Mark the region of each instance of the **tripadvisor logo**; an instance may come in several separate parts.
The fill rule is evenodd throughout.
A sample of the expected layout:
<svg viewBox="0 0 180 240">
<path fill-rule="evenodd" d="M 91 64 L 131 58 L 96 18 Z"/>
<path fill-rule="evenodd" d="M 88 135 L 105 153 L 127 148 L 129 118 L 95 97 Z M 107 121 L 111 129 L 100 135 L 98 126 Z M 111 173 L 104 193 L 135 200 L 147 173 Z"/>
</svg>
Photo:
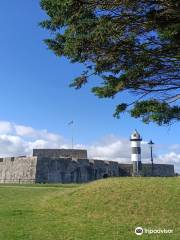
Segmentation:
<svg viewBox="0 0 180 240">
<path fill-rule="evenodd" d="M 143 228 L 141 227 L 136 227 L 135 230 L 135 234 L 138 235 L 142 235 L 143 233 Z"/>
<path fill-rule="evenodd" d="M 144 228 L 144 229 L 141 227 L 136 227 L 135 229 L 135 233 L 136 235 L 149 234 L 171 234 L 173 233 L 173 229 L 150 229 Z"/>
</svg>

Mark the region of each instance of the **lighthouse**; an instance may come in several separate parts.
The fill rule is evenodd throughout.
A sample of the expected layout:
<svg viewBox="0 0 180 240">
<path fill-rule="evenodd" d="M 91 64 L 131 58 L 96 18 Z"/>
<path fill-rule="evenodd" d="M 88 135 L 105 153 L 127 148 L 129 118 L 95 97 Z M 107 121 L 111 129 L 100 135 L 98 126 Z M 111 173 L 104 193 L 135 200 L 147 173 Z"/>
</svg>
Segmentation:
<svg viewBox="0 0 180 240">
<path fill-rule="evenodd" d="M 142 139 L 140 135 L 136 129 L 131 135 L 130 142 L 131 140 L 131 159 L 133 167 L 133 176 L 138 176 L 140 175 L 141 165 L 141 143 Z"/>
</svg>

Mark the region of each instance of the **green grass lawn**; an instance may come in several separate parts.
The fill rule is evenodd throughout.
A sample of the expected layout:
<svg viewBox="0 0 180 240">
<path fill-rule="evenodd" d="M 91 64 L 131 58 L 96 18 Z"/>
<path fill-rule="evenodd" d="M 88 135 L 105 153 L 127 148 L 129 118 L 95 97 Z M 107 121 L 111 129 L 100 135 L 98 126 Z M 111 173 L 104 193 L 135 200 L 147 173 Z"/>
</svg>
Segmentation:
<svg viewBox="0 0 180 240">
<path fill-rule="evenodd" d="M 0 185 L 0 240 L 109 240 L 156 239 L 180 239 L 180 211 L 179 207 L 180 189 L 180 178 L 134 178 L 116 178 L 106 179 L 80 185 L 47 185 Z M 133 229 L 138 226 L 154 229 L 174 229 L 174 234 L 159 234 L 136 236 Z"/>
</svg>

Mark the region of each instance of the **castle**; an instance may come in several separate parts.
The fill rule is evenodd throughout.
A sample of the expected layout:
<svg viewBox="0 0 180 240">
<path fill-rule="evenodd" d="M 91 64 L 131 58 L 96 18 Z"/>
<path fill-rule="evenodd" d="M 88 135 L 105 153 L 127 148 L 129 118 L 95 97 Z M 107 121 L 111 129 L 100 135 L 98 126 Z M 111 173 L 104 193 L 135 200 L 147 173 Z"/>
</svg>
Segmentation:
<svg viewBox="0 0 180 240">
<path fill-rule="evenodd" d="M 140 146 L 141 138 L 138 132 L 136 130 L 131 136 L 131 145 L 132 151 L 131 156 L 132 164 L 124 164 L 113 161 L 109 161 L 92 159 L 88 159 L 87 150 L 77 149 L 33 149 L 33 157 L 22 156 L 18 157 L 0 158 L 0 183 L 82 183 L 92 181 L 98 179 L 110 177 L 130 176 L 134 175 L 147 176 L 152 176 L 152 164 L 141 164 L 141 150 Z M 153 176 L 161 176 L 163 177 L 174 176 L 174 166 L 167 164 L 153 164 Z"/>
</svg>

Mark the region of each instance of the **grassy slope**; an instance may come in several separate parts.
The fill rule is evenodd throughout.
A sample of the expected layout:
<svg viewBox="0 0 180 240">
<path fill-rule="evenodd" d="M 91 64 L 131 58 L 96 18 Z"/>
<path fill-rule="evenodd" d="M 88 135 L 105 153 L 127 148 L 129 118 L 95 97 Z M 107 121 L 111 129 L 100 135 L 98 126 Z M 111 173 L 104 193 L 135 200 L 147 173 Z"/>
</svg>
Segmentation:
<svg viewBox="0 0 180 240">
<path fill-rule="evenodd" d="M 179 214 L 178 216 L 179 188 L 180 178 L 115 178 L 103 180 L 81 185 L 31 185 L 25 186 L 13 185 L 15 186 L 0 185 L 0 240 L 116 240 L 120 239 L 124 240 L 137 239 L 180 239 L 180 229 L 178 226 Z M 174 233 L 169 235 L 151 235 L 135 236 L 134 231 L 135 226 L 140 226 L 150 228 L 174 229 Z"/>
</svg>

